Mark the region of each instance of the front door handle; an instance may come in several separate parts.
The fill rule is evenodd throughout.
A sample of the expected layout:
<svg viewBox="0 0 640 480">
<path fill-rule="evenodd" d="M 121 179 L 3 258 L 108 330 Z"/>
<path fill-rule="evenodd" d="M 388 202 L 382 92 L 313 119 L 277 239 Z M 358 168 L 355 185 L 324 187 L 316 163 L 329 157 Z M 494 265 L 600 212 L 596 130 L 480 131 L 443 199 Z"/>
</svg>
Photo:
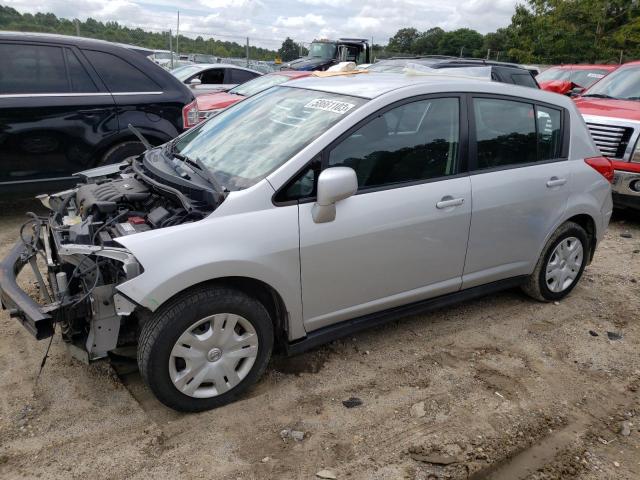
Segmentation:
<svg viewBox="0 0 640 480">
<path fill-rule="evenodd" d="M 567 181 L 566 179 L 553 176 L 546 183 L 547 188 L 551 188 L 564 185 Z"/>
<path fill-rule="evenodd" d="M 446 208 L 459 206 L 463 204 L 464 202 L 464 198 L 454 198 L 451 196 L 444 196 L 440 201 L 436 203 L 436 207 L 439 209 L 444 209 Z"/>
</svg>

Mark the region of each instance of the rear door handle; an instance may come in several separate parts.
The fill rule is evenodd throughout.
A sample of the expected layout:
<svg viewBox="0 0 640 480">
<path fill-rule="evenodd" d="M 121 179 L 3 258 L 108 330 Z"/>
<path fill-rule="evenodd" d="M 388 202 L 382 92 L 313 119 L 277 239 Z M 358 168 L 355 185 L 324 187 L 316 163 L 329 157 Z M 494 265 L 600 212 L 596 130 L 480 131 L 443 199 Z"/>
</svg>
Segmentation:
<svg viewBox="0 0 640 480">
<path fill-rule="evenodd" d="M 444 209 L 446 208 L 459 206 L 463 204 L 464 202 L 464 198 L 454 198 L 451 196 L 444 196 L 440 201 L 436 203 L 436 207 L 439 209 Z"/>
<path fill-rule="evenodd" d="M 551 188 L 564 185 L 567 181 L 567 180 L 563 178 L 559 178 L 554 176 L 555 177 L 551 177 L 546 183 L 547 188 Z"/>
</svg>

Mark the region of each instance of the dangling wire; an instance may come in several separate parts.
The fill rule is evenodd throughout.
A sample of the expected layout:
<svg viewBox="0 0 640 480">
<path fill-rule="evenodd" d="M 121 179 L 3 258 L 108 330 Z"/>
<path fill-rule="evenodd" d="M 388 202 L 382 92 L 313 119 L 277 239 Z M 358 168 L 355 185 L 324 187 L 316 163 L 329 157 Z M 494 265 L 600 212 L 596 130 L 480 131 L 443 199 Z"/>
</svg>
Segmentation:
<svg viewBox="0 0 640 480">
<path fill-rule="evenodd" d="M 49 352 L 52 344 L 53 339 L 55 335 L 55 323 L 53 323 L 53 331 L 51 336 L 43 358 L 42 359 L 38 373 L 36 377 L 35 381 L 36 387 L 38 384 L 38 382 L 47 360 L 49 356 Z"/>
</svg>

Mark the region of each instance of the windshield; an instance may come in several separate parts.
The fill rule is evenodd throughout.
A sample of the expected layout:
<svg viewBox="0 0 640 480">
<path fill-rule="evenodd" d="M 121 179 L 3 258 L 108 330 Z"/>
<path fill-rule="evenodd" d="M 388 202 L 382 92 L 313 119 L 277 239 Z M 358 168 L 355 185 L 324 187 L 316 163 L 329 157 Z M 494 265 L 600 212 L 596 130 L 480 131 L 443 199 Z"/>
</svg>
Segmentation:
<svg viewBox="0 0 640 480">
<path fill-rule="evenodd" d="M 167 52 L 155 52 L 154 55 L 156 59 L 164 60 L 167 59 L 167 60 L 171 59 L 171 53 Z"/>
<path fill-rule="evenodd" d="M 577 85 L 585 88 L 589 87 L 602 78 L 608 74 L 608 70 L 598 69 L 594 69 L 592 70 L 573 70 L 571 77 L 571 81 Z"/>
<path fill-rule="evenodd" d="M 571 75 L 571 69 L 555 68 L 549 68 L 535 77 L 538 82 L 547 82 L 557 80 L 569 80 Z"/>
<path fill-rule="evenodd" d="M 586 92 L 585 96 L 594 95 L 610 97 L 617 99 L 636 100 L 640 100 L 640 64 L 635 66 L 623 67 L 611 73 L 595 84 Z"/>
<path fill-rule="evenodd" d="M 185 81 L 189 77 L 194 74 L 198 73 L 203 67 L 197 66 L 186 66 L 179 69 L 175 69 L 170 72 L 181 81 Z"/>
<path fill-rule="evenodd" d="M 330 58 L 334 58 L 336 51 L 336 45 L 332 43 L 311 43 L 309 49 L 309 56 L 311 57 Z"/>
<path fill-rule="evenodd" d="M 279 86 L 264 91 L 232 106 L 216 116 L 194 128 L 178 140 L 175 146 L 176 151 L 192 159 L 198 159 L 208 168 L 219 184 L 232 191 L 246 188 L 256 183 L 286 162 L 329 128 L 367 101 L 360 98 L 302 89 Z"/>
<path fill-rule="evenodd" d="M 229 93 L 235 94 L 247 97 L 256 94 L 273 86 L 283 83 L 291 78 L 285 75 L 272 74 L 259 77 L 244 83 L 230 90 Z"/>
</svg>

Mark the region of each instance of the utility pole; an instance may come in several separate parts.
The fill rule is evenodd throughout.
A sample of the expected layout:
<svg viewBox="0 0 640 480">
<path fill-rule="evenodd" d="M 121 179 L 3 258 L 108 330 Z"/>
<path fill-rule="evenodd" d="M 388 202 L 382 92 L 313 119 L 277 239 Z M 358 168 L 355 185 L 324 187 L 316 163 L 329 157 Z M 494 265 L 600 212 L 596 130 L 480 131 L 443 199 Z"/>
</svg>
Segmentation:
<svg viewBox="0 0 640 480">
<path fill-rule="evenodd" d="M 620 55 L 619 64 L 622 64 L 623 62 L 623 51 L 621 48 Z"/>
<path fill-rule="evenodd" d="M 486 59 L 488 60 L 490 59 L 490 55 L 491 49 L 489 49 L 488 48 L 487 53 Z"/>
<path fill-rule="evenodd" d="M 172 31 L 170 28 L 169 33 L 169 43 L 170 61 L 171 69 L 175 68 L 174 67 L 173 62 L 173 58 L 172 39 Z"/>
<path fill-rule="evenodd" d="M 79 20 L 77 19 L 75 19 L 76 35 L 77 36 L 79 37 L 80 35 L 80 29 Z"/>
<path fill-rule="evenodd" d="M 179 59 L 179 32 L 180 14 L 178 10 L 177 15 L 177 29 L 176 48 L 176 54 L 178 57 Z"/>
<path fill-rule="evenodd" d="M 462 46 L 460 50 L 460 54 L 459 57 L 462 58 L 464 49 L 464 46 Z"/>
<path fill-rule="evenodd" d="M 246 65 L 248 68 L 249 64 L 249 37 L 247 37 L 246 40 Z"/>
</svg>

